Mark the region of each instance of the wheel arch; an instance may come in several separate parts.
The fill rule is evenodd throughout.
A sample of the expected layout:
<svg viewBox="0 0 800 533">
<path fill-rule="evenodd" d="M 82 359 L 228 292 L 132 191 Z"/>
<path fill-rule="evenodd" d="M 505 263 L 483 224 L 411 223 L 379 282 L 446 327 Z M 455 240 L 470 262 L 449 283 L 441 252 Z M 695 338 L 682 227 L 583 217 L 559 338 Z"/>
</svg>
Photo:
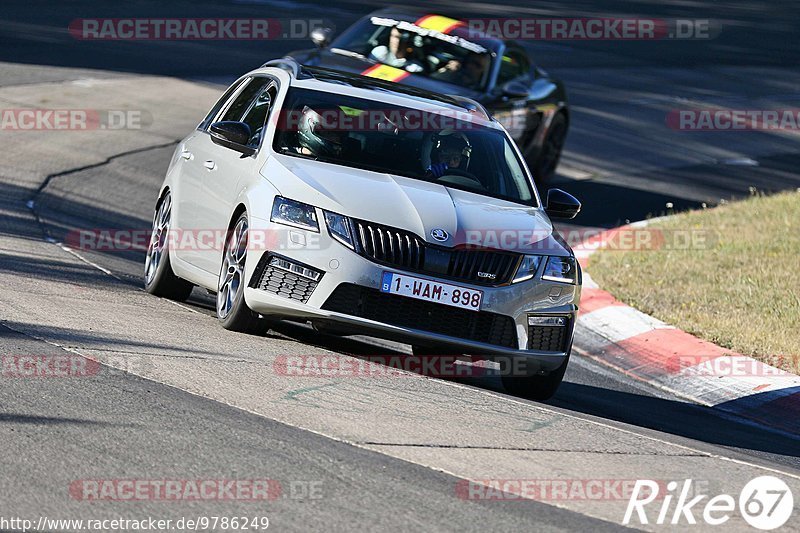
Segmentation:
<svg viewBox="0 0 800 533">
<path fill-rule="evenodd" d="M 243 212 L 244 213 L 248 211 L 247 206 L 243 202 L 239 202 L 235 209 L 233 211 L 230 219 L 228 223 L 227 230 L 230 231 L 232 230 L 236 222 Z"/>
<path fill-rule="evenodd" d="M 161 188 L 161 189 L 159 193 L 157 201 L 157 205 L 162 201 L 167 194 L 171 194 L 172 192 L 170 185 L 166 184 Z"/>
</svg>

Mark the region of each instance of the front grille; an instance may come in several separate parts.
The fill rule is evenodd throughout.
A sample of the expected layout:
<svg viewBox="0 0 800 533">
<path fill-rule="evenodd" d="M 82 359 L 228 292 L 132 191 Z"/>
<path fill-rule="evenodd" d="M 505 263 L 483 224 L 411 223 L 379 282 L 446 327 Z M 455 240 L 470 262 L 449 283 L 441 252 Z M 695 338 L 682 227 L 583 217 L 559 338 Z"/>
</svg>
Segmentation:
<svg viewBox="0 0 800 533">
<path fill-rule="evenodd" d="M 412 328 L 462 339 L 517 349 L 518 345 L 515 324 L 511 317 L 483 311 L 477 312 L 380 292 L 379 290 L 348 283 L 343 283 L 338 286 L 323 305 L 321 309 L 368 319 L 396 326 Z"/>
<path fill-rule="evenodd" d="M 388 265 L 409 271 L 424 273 L 446 278 L 482 285 L 493 286 L 505 284 L 510 280 L 519 261 L 520 254 L 485 250 L 463 250 L 436 246 L 429 244 L 413 233 L 403 230 L 360 220 L 354 220 L 358 251 L 363 256 L 378 263 Z"/>
<path fill-rule="evenodd" d="M 425 242 L 414 234 L 406 231 L 363 221 L 355 220 L 356 234 L 361 254 L 375 261 L 393 265 L 408 270 L 420 271 L 424 269 L 425 257 Z"/>
<path fill-rule="evenodd" d="M 568 337 L 568 325 L 562 326 L 528 326 L 528 349 L 533 350 L 542 351 L 565 352 L 567 348 L 566 344 Z"/>
<path fill-rule="evenodd" d="M 275 254 L 265 253 L 260 260 L 248 286 L 273 293 L 279 296 L 306 303 L 317 286 L 323 273 L 306 265 L 289 260 Z M 282 263 L 287 263 L 314 272 L 317 277 L 317 282 L 307 277 L 270 263 L 273 258 L 280 258 Z"/>
</svg>

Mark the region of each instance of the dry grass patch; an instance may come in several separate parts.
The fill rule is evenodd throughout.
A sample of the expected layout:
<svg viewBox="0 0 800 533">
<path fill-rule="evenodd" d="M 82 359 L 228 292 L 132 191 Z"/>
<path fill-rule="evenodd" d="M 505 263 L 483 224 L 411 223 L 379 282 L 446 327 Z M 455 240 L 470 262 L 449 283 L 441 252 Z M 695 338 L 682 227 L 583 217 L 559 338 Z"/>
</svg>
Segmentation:
<svg viewBox="0 0 800 533">
<path fill-rule="evenodd" d="M 754 196 L 746 200 L 706 210 L 683 213 L 669 219 L 652 223 L 647 229 L 654 230 L 654 242 L 673 244 L 655 250 L 637 251 L 601 250 L 592 256 L 588 271 L 601 286 L 626 303 L 679 328 L 724 347 L 797 373 L 800 368 L 800 191 L 767 196 Z M 692 234 L 696 245 L 678 249 Z"/>
</svg>

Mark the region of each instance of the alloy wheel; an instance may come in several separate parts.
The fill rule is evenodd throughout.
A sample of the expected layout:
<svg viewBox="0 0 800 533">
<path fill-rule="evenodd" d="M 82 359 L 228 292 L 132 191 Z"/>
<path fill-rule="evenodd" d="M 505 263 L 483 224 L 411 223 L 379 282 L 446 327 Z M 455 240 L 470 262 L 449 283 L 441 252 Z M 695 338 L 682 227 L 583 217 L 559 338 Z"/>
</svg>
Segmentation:
<svg viewBox="0 0 800 533">
<path fill-rule="evenodd" d="M 171 194 L 166 194 L 158 208 L 154 216 L 151 236 L 147 251 L 145 262 L 145 283 L 149 285 L 153 280 L 158 272 L 158 268 L 163 259 L 163 255 L 166 251 L 166 245 L 169 231 L 171 212 Z"/>
<path fill-rule="evenodd" d="M 221 270 L 217 295 L 217 309 L 218 317 L 224 319 L 231 311 L 242 288 L 248 237 L 248 227 L 247 220 L 244 216 L 237 223 L 229 238 L 225 251 Z"/>
</svg>

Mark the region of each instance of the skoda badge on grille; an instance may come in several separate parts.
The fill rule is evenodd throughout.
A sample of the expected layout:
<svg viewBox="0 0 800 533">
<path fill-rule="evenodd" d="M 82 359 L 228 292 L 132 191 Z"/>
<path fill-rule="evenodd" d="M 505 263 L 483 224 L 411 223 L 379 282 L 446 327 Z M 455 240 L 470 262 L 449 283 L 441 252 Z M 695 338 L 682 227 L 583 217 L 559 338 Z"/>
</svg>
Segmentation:
<svg viewBox="0 0 800 533">
<path fill-rule="evenodd" d="M 431 237 L 437 241 L 442 242 L 446 241 L 449 237 L 448 233 L 444 229 L 438 228 L 434 228 L 430 233 Z"/>
</svg>

